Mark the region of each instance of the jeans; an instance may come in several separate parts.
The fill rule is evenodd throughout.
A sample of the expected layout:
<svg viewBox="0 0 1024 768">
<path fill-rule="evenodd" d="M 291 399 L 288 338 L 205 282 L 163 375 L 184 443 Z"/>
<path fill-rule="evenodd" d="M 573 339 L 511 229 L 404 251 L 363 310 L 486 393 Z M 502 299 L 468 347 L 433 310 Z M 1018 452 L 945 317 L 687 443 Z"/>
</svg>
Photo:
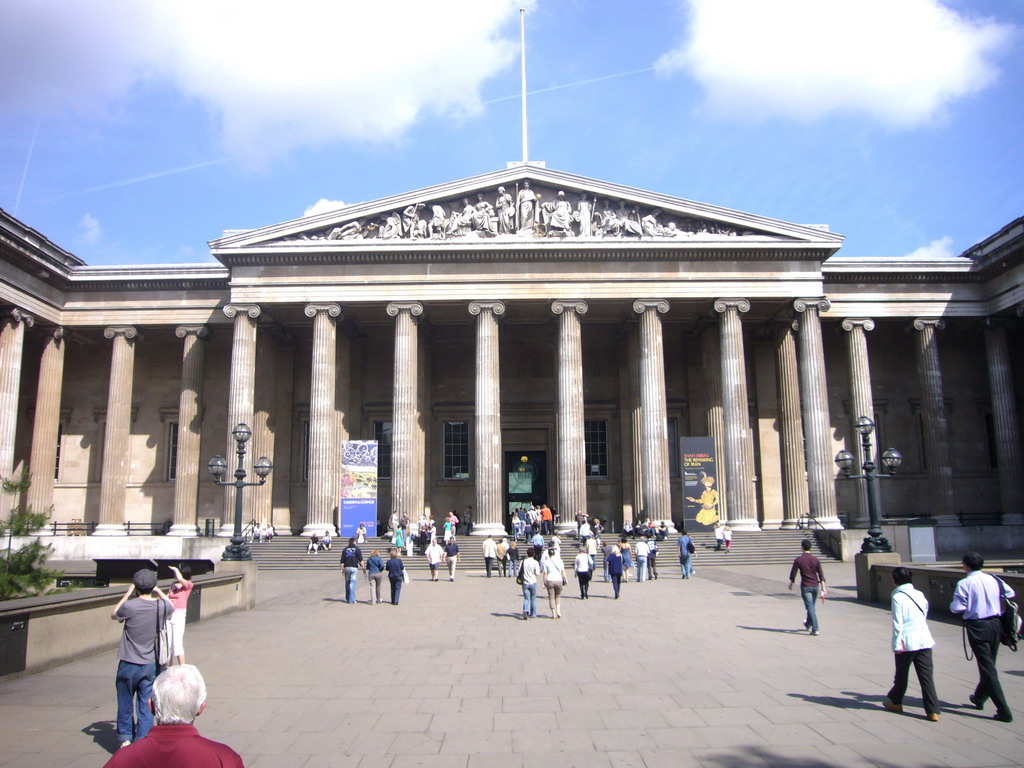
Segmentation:
<svg viewBox="0 0 1024 768">
<path fill-rule="evenodd" d="M 356 601 L 356 591 L 357 579 L 359 570 L 358 567 L 344 567 L 345 581 L 345 601 L 353 605 Z"/>
<path fill-rule="evenodd" d="M 806 609 L 806 614 L 805 625 L 809 624 L 812 631 L 817 632 L 819 627 L 816 615 L 816 604 L 819 586 L 801 586 L 801 593 Z"/>
<path fill-rule="evenodd" d="M 115 682 L 117 698 L 117 732 L 120 741 L 135 741 L 146 736 L 153 724 L 153 717 L 148 704 L 156 674 L 156 664 L 137 664 L 123 661 L 119 661 Z M 133 704 L 135 709 L 135 721 L 133 724 Z"/>
<path fill-rule="evenodd" d="M 523 600 L 523 613 L 526 614 L 528 613 L 531 618 L 537 618 L 536 605 L 536 601 L 537 583 L 527 584 L 522 584 Z"/>
<path fill-rule="evenodd" d="M 394 606 L 399 604 L 400 593 L 403 583 L 403 577 L 397 578 L 390 578 L 391 598 L 391 602 Z"/>
<path fill-rule="evenodd" d="M 606 582 L 610 581 L 608 570 L 607 558 L 602 558 L 602 563 L 603 581 Z"/>
<path fill-rule="evenodd" d="M 692 556 L 689 552 L 684 555 L 680 555 L 680 564 L 682 579 L 688 579 L 692 574 Z"/>
<path fill-rule="evenodd" d="M 518 559 L 514 560 L 510 559 L 509 562 L 508 575 L 511 577 L 517 577 L 518 575 L 520 562 Z"/>
<path fill-rule="evenodd" d="M 648 558 L 645 556 L 638 556 L 638 581 L 643 582 L 647 580 L 647 572 Z"/>
</svg>

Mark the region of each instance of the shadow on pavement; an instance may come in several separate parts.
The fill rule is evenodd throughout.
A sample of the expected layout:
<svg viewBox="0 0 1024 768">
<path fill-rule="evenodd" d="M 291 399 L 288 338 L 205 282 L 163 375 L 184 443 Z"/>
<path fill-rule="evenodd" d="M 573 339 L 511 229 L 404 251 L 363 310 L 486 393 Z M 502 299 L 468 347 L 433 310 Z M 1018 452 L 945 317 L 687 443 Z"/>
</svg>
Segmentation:
<svg viewBox="0 0 1024 768">
<path fill-rule="evenodd" d="M 87 726 L 81 730 L 82 733 L 93 738 L 93 742 L 111 754 L 115 753 L 120 748 L 120 741 L 116 729 L 115 721 L 97 721 Z"/>
<path fill-rule="evenodd" d="M 777 628 L 747 626 L 741 625 L 737 625 L 737 628 L 752 631 L 761 631 L 791 634 L 807 634 L 807 629 L 801 629 Z"/>
</svg>

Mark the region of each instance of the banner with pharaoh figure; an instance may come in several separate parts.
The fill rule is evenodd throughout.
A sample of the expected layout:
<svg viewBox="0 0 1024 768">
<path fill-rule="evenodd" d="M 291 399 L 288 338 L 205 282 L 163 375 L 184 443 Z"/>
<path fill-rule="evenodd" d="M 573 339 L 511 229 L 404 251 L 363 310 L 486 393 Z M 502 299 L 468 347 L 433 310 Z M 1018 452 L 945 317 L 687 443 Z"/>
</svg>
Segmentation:
<svg viewBox="0 0 1024 768">
<path fill-rule="evenodd" d="M 720 519 L 720 503 L 718 486 L 717 455 L 714 437 L 680 437 L 681 464 L 684 482 L 684 525 L 688 531 L 699 531 L 713 528 Z"/>
<path fill-rule="evenodd" d="M 364 526 L 367 538 L 377 536 L 378 441 L 344 441 L 342 453 L 342 469 L 340 511 L 340 533 L 343 538 L 356 537 L 360 525 Z"/>
</svg>

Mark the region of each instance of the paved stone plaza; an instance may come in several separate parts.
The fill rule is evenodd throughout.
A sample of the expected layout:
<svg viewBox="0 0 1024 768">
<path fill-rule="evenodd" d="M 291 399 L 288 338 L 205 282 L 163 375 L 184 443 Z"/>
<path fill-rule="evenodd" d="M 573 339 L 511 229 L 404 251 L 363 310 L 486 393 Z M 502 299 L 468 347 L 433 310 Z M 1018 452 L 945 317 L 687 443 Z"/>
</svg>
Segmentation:
<svg viewBox="0 0 1024 768">
<path fill-rule="evenodd" d="M 622 600 L 612 601 L 610 586 L 597 581 L 585 603 L 571 583 L 561 621 L 518 619 L 522 599 L 513 581 L 460 573 L 457 582 L 428 583 L 420 573 L 405 589 L 401 606 L 342 603 L 340 578 L 314 573 L 261 574 L 258 609 L 188 628 L 188 659 L 203 671 L 211 693 L 207 712 L 196 722 L 204 735 L 233 745 L 249 767 L 498 768 L 527 766 L 653 768 L 787 766 L 1024 766 L 1024 654 L 1000 654 L 1001 680 L 1018 721 L 1001 725 L 966 705 L 976 678 L 975 664 L 964 660 L 958 624 L 933 622 L 937 689 L 945 711 L 937 724 L 924 720 L 916 683 L 912 682 L 904 716 L 889 714 L 879 707 L 892 679 L 888 610 L 856 603 L 852 565 L 825 564 L 832 595 L 819 612 L 823 633 L 816 639 L 799 630 L 804 616 L 798 594 L 786 591 L 786 567 L 700 568 L 697 578 L 624 585 Z M 114 651 L 29 677 L 0 684 L 0 766 L 73 768 L 102 765 L 115 745 Z M 369 596 L 361 581 L 359 599 Z"/>
</svg>

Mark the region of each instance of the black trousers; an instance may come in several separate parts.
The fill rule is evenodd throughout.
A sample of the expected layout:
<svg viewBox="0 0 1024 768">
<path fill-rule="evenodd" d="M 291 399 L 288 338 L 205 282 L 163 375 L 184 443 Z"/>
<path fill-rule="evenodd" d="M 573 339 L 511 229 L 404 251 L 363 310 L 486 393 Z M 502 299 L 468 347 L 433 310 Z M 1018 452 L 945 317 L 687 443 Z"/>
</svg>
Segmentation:
<svg viewBox="0 0 1024 768">
<path fill-rule="evenodd" d="M 915 668 L 921 689 L 926 714 L 939 714 L 940 710 L 933 678 L 933 665 L 931 648 L 922 650 L 894 653 L 895 663 L 895 670 L 894 683 L 888 694 L 888 698 L 893 704 L 902 705 L 908 684 L 909 672 L 912 664 Z"/>
<path fill-rule="evenodd" d="M 965 620 L 968 641 L 976 659 L 980 679 L 974 693 L 976 703 L 980 705 L 991 698 L 996 707 L 997 713 L 1007 715 L 1011 714 L 999 682 L 996 667 L 996 659 L 1002 631 L 1000 618 L 996 616 L 988 619 Z"/>
<path fill-rule="evenodd" d="M 580 588 L 581 597 L 588 597 L 589 585 L 591 578 L 591 572 L 576 572 Z"/>
<path fill-rule="evenodd" d="M 492 557 L 485 557 L 486 574 L 487 578 L 491 578 L 492 574 L 492 570 L 494 558 Z"/>
</svg>

